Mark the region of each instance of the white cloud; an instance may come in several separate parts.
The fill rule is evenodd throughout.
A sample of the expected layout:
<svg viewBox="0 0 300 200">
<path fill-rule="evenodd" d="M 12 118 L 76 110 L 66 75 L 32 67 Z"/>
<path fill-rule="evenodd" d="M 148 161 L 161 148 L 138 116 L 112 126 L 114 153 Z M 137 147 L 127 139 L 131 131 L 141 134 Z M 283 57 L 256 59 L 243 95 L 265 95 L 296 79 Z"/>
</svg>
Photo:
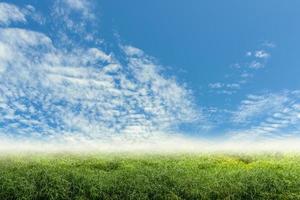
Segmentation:
<svg viewBox="0 0 300 200">
<path fill-rule="evenodd" d="M 69 43 L 73 42 L 69 40 L 69 35 L 76 34 L 80 36 L 79 38 L 83 39 L 87 41 L 97 41 L 100 43 L 102 42 L 95 36 L 95 32 L 97 28 L 93 27 L 91 30 L 91 26 L 95 25 L 94 21 L 95 17 L 93 10 L 95 5 L 92 1 L 86 0 L 55 0 L 54 5 L 52 11 L 52 16 L 57 20 L 56 25 L 56 29 L 58 30 L 58 34 L 60 34 L 61 39 L 64 43 L 69 42 Z"/>
<path fill-rule="evenodd" d="M 18 28 L 0 28 L 0 37 L 2 44 L 5 44 L 9 46 L 9 47 L 26 48 L 35 46 L 42 45 L 48 48 L 51 48 L 51 39 L 43 34 L 41 33 L 27 30 Z M 18 51 L 18 48 L 13 50 Z M 24 51 L 24 48 L 19 50 Z"/>
<path fill-rule="evenodd" d="M 211 83 L 207 86 L 211 89 L 218 94 L 232 95 L 232 94 L 236 93 L 236 91 L 240 89 L 241 85 L 238 83 L 223 83 L 217 82 L 215 83 Z"/>
<path fill-rule="evenodd" d="M 255 61 L 253 61 L 249 64 L 249 68 L 256 69 L 260 69 L 265 67 L 266 66 L 262 63 L 254 60 Z"/>
<path fill-rule="evenodd" d="M 246 53 L 246 56 L 249 57 L 253 57 L 251 62 L 248 64 L 247 64 L 249 68 L 254 69 L 259 69 L 264 68 L 267 61 L 271 56 L 271 54 L 265 50 L 263 49 L 259 50 L 257 50 L 252 52 L 250 51 Z"/>
<path fill-rule="evenodd" d="M 142 56 L 144 53 L 142 50 L 129 45 L 125 46 L 123 46 L 123 49 L 125 53 L 129 56 Z"/>
<path fill-rule="evenodd" d="M 230 74 L 231 75 L 226 74 L 225 76 L 228 80 L 229 76 L 234 83 L 230 84 L 222 83 L 219 82 L 215 83 L 211 83 L 207 86 L 211 89 L 217 90 L 216 91 L 216 93 L 221 94 L 226 94 L 231 95 L 235 93 L 242 88 L 243 85 L 245 85 L 250 82 L 250 79 L 255 76 L 255 72 L 257 72 L 261 69 L 265 67 L 267 64 L 268 59 L 271 57 L 271 53 L 265 49 L 268 47 L 270 48 L 272 46 L 271 42 L 270 44 L 266 43 L 261 45 L 265 48 L 263 49 L 247 51 L 244 56 L 244 61 L 243 61 L 230 65 L 231 69 L 235 70 L 236 71 Z M 269 45 L 271 46 L 266 46 Z"/>
<path fill-rule="evenodd" d="M 217 82 L 215 83 L 210 83 L 208 86 L 210 87 L 208 88 L 217 89 L 221 88 L 225 85 L 223 83 Z"/>
<path fill-rule="evenodd" d="M 210 83 L 208 86 L 212 89 L 228 88 L 229 89 L 238 89 L 240 88 L 240 84 L 236 83 L 230 83 L 224 84 L 226 83 L 215 82 L 217 83 Z"/>
<path fill-rule="evenodd" d="M 294 91 L 285 91 L 285 92 L 265 94 L 266 95 L 248 95 L 247 99 L 242 101 L 237 111 L 233 112 L 232 122 L 246 125 L 251 127 L 246 129 L 233 131 L 232 135 L 236 137 L 248 137 L 252 138 L 259 137 L 280 137 L 280 135 L 286 135 L 293 130 L 300 131 L 300 126 L 298 125 L 300 121 L 299 117 L 300 111 L 300 96 Z"/>
<path fill-rule="evenodd" d="M 253 52 L 250 51 L 246 52 L 246 56 L 249 57 L 253 56 L 257 58 L 264 59 L 266 59 L 270 57 L 271 56 L 270 53 L 262 49 L 263 50 L 257 50 Z"/>
<path fill-rule="evenodd" d="M 93 17 L 93 13 L 91 11 L 91 2 L 88 0 L 63 0 L 66 5 L 70 8 L 74 10 L 76 10 L 82 12 L 82 14 L 86 17 Z"/>
<path fill-rule="evenodd" d="M 259 50 L 255 52 L 255 57 L 260 58 L 269 58 L 270 56 L 270 54 L 264 50 Z"/>
<path fill-rule="evenodd" d="M 8 25 L 12 23 L 13 22 L 22 22 L 22 23 L 26 22 L 25 14 L 23 13 L 21 9 L 16 6 L 15 5 L 2 2 L 0 2 L 0 25 Z"/>
<path fill-rule="evenodd" d="M 250 122 L 253 118 L 257 118 L 260 115 L 264 114 L 273 110 L 274 109 L 278 109 L 282 108 L 284 104 L 288 101 L 288 99 L 285 94 L 268 94 L 264 95 L 248 95 L 246 99 L 241 102 L 239 107 L 238 107 L 237 111 L 234 112 L 233 115 L 232 121 L 238 123 L 247 123 L 248 119 Z"/>
<path fill-rule="evenodd" d="M 190 91 L 180 84 L 173 78 L 167 78 L 160 74 L 161 67 L 154 63 L 148 55 L 127 52 L 126 64 L 122 64 L 112 56 L 97 48 L 88 48 L 82 47 L 67 51 L 55 47 L 50 38 L 44 34 L 23 29 L 11 28 L 2 28 L 0 32 L 0 62 L 2 66 L 0 80 L 0 109 L 1 121 L 5 126 L 0 127 L 0 131 L 8 135 L 15 134 L 20 137 L 30 137 L 37 138 L 42 137 L 51 138 L 59 136 L 66 139 L 78 138 L 82 137 L 105 140 L 119 137 L 136 140 L 173 132 L 182 123 L 193 123 L 201 118 L 201 112 L 196 109 Z M 136 48 L 127 46 L 126 50 Z"/>
<path fill-rule="evenodd" d="M 226 87 L 230 89 L 240 89 L 240 84 L 236 83 L 229 83 L 231 84 L 226 84 Z"/>
</svg>

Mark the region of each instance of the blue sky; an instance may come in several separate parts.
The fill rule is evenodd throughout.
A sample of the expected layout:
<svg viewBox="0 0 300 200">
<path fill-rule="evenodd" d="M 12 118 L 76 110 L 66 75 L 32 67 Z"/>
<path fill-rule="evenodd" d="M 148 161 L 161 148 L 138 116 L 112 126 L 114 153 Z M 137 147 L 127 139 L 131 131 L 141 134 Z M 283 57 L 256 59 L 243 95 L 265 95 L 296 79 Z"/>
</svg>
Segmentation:
<svg viewBox="0 0 300 200">
<path fill-rule="evenodd" d="M 166 0 L 142 1 L 138 0 L 122 1 L 64 0 L 26 1 L 13 0 L 0 2 L 0 133 L 3 137 L 48 139 L 60 137 L 71 141 L 82 137 L 92 139 L 107 139 L 121 137 L 129 140 L 144 139 L 175 134 L 204 138 L 241 138 L 246 139 L 269 138 L 284 138 L 298 135 L 300 130 L 300 88 L 299 73 L 300 29 L 297 24 L 300 18 L 299 8 L 300 1 L 294 0 L 288 2 L 267 0 L 263 1 L 203 1 L 191 0 L 187 2 Z"/>
</svg>

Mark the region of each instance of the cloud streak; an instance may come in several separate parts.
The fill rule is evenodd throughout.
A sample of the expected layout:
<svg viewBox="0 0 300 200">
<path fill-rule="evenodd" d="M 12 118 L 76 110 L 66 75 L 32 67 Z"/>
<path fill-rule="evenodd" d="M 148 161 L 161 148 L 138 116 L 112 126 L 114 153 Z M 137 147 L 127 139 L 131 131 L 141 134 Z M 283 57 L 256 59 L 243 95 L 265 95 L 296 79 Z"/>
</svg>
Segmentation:
<svg viewBox="0 0 300 200">
<path fill-rule="evenodd" d="M 300 120 L 300 95 L 299 91 L 286 91 L 278 93 L 272 93 L 261 95 L 248 95 L 246 100 L 242 101 L 237 111 L 233 111 L 232 120 L 235 123 L 241 124 L 251 127 L 244 129 L 236 130 L 231 133 L 229 133 L 235 137 L 248 138 L 258 138 L 263 137 L 267 138 L 274 137 L 283 137 L 291 135 L 298 134 L 300 130 L 299 124 Z"/>
<path fill-rule="evenodd" d="M 0 131 L 5 137 L 20 138 L 30 138 L 43 140 L 47 139 L 52 140 L 79 141 L 83 139 L 98 140 L 141 140 L 162 135 L 176 133 L 180 124 L 201 122 L 202 118 L 201 112 L 193 102 L 191 91 L 176 81 L 174 77 L 165 77 L 161 72 L 163 68 L 141 50 L 133 46 L 120 45 L 120 51 L 123 55 L 121 59 L 117 58 L 113 52 L 106 53 L 97 44 L 93 47 L 78 45 L 74 48 L 64 48 L 62 44 L 56 46 L 51 38 L 44 33 L 18 28 L 0 28 Z M 85 1 L 67 2 L 57 11 L 61 11 L 65 8 L 79 10 L 85 17 L 86 7 Z M 69 11 L 64 11 L 62 21 L 69 23 Z M 83 36 L 83 32 L 78 32 L 79 36 Z M 67 39 L 72 42 L 72 37 Z"/>
<path fill-rule="evenodd" d="M 9 25 L 14 22 L 18 22 L 25 23 L 26 21 L 26 19 L 25 12 L 24 12 L 18 7 L 12 4 L 4 3 L 5 2 L 0 2 L 0 25 Z"/>
<path fill-rule="evenodd" d="M 256 50 L 248 51 L 246 52 L 242 62 L 238 62 L 230 66 L 232 71 L 231 73 L 225 75 L 225 79 L 231 78 L 231 81 L 226 80 L 214 82 L 208 84 L 209 91 L 218 94 L 227 95 L 231 95 L 236 93 L 242 89 L 255 75 L 257 73 L 261 70 L 266 67 L 267 61 L 271 58 L 270 48 L 275 48 L 275 44 L 270 42 L 265 42 L 261 45 L 263 48 Z"/>
</svg>

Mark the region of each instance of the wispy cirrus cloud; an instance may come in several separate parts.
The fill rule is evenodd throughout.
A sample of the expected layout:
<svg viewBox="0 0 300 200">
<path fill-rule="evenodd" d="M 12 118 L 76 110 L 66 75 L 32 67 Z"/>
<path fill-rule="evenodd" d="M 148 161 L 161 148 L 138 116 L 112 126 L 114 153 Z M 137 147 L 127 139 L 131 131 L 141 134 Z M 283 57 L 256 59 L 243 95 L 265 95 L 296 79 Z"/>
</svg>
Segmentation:
<svg viewBox="0 0 300 200">
<path fill-rule="evenodd" d="M 257 50 L 250 52 L 252 51 L 248 51 L 246 54 L 248 58 L 249 57 L 253 60 L 246 64 L 250 69 L 260 69 L 265 67 L 268 59 L 271 57 L 271 54 L 267 51 L 263 49 L 259 49 L 261 50 Z"/>
<path fill-rule="evenodd" d="M 120 45 L 120 51 L 123 55 L 121 59 L 116 57 L 113 52 L 105 52 L 96 43 L 92 46 L 87 46 L 76 44 L 76 48 L 69 48 L 68 42 L 62 39 L 60 45 L 56 46 L 52 39 L 45 33 L 25 29 L 8 27 L 0 29 L 0 119 L 0 132 L 7 137 L 21 137 L 46 139 L 57 138 L 64 140 L 99 139 L 103 140 L 110 139 L 125 138 L 129 140 L 136 140 L 178 132 L 177 128 L 180 124 L 201 122 L 203 116 L 193 101 L 193 97 L 190 90 L 177 82 L 175 78 L 162 75 L 163 68 L 149 56 L 141 50 L 132 46 Z M 78 3 L 69 8 L 83 11 L 81 6 L 86 5 Z M 69 16 L 63 11 L 66 17 L 61 19 L 65 23 Z M 83 32 L 78 32 L 78 36 L 84 36 Z M 72 37 L 67 39 L 72 42 Z M 71 2 L 66 0 L 66 4 Z"/>
<path fill-rule="evenodd" d="M 233 94 L 238 90 L 240 89 L 241 85 L 240 83 L 226 83 L 216 82 L 214 83 L 210 83 L 208 86 L 210 89 L 219 94 Z"/>
<path fill-rule="evenodd" d="M 19 7 L 13 4 L 6 3 L 4 2 L 0 2 L 0 25 L 5 27 L 6 26 L 11 26 L 9 25 L 18 23 L 21 24 L 25 24 L 31 21 L 33 21 L 36 23 L 40 24 L 44 24 L 45 23 L 45 19 L 41 14 L 40 12 L 36 11 L 36 9 L 31 5 L 27 5 L 23 7 Z"/>
<path fill-rule="evenodd" d="M 255 51 L 255 54 L 254 54 L 256 58 L 269 58 L 270 56 L 270 54 L 264 50 L 259 50 Z"/>
<path fill-rule="evenodd" d="M 12 23 L 13 22 L 19 22 L 23 23 L 26 22 L 26 14 L 18 7 L 12 4 L 1 2 L 0 3 L 0 25 L 8 25 Z"/>
<path fill-rule="evenodd" d="M 92 4 L 90 0 L 63 0 L 64 5 L 65 4 L 71 9 L 82 13 L 83 17 L 88 18 L 94 18 L 94 13 L 92 11 Z"/>
<path fill-rule="evenodd" d="M 264 95 L 248 95 L 246 99 L 241 102 L 237 110 L 238 111 L 233 112 L 233 114 L 232 121 L 238 123 L 247 123 L 248 119 L 250 121 L 252 121 L 254 117 L 256 120 L 257 116 L 264 115 L 268 112 L 275 110 L 277 110 L 283 108 L 284 104 L 288 102 L 289 100 L 286 95 L 280 94 L 266 94 Z"/>
<path fill-rule="evenodd" d="M 255 60 L 253 61 L 250 63 L 249 62 L 249 66 L 248 64 L 249 68 L 254 69 L 260 69 L 265 67 L 266 66 L 262 63 Z"/>
<path fill-rule="evenodd" d="M 242 101 L 238 109 L 232 113 L 232 122 L 240 124 L 244 126 L 242 129 L 236 130 L 231 133 L 234 137 L 246 138 L 275 137 L 288 136 L 293 133 L 298 133 L 300 130 L 299 121 L 300 123 L 300 95 L 299 91 L 284 91 L 284 92 L 264 94 L 260 95 L 248 95 L 246 99 Z"/>
<path fill-rule="evenodd" d="M 224 76 L 224 80 L 210 83 L 208 85 L 209 91 L 214 93 L 219 94 L 231 95 L 236 93 L 243 88 L 244 85 L 248 83 L 255 75 L 257 73 L 264 68 L 265 68 L 268 61 L 271 57 L 270 49 L 275 48 L 275 44 L 270 42 L 265 42 L 261 44 L 261 48 L 255 50 L 247 51 L 241 61 L 235 63 L 230 66 L 231 72 Z M 230 78 L 230 80 L 226 79 Z"/>
<path fill-rule="evenodd" d="M 51 10 L 51 17 L 57 21 L 54 24 L 57 34 L 59 34 L 61 39 L 65 44 L 73 45 L 77 44 L 72 40 L 80 41 L 87 41 L 91 42 L 95 44 L 99 44 L 103 42 L 103 40 L 97 36 L 99 28 L 98 23 L 99 23 L 99 19 L 96 20 L 94 12 L 95 6 L 95 2 L 88 0 L 55 0 Z"/>
</svg>

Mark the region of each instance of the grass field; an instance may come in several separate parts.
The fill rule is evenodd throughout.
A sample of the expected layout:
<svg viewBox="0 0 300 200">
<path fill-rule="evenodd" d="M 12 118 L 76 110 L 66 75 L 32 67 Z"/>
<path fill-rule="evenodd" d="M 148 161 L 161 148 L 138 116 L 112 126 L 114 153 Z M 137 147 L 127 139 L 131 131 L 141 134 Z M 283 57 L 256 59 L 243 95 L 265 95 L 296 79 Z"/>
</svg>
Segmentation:
<svg viewBox="0 0 300 200">
<path fill-rule="evenodd" d="M 206 155 L 124 155 L 120 154 L 102 155 L 73 155 L 69 154 L 43 155 L 28 155 L 21 156 L 11 155 L 1 156 L 0 163 L 0 199 L 38 199 L 42 200 L 51 199 L 186 199 L 190 200 L 195 199 L 300 199 L 300 156 L 276 154 L 270 155 L 222 155 L 218 154 Z"/>
</svg>

